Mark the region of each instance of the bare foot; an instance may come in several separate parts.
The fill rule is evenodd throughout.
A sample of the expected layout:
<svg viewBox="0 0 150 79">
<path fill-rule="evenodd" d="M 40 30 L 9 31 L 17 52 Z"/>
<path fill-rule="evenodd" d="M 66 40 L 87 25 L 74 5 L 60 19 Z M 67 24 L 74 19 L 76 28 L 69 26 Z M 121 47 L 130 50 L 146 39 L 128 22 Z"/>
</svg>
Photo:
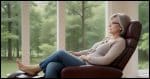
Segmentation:
<svg viewBox="0 0 150 79">
<path fill-rule="evenodd" d="M 36 66 L 32 65 L 26 65 L 22 64 L 17 58 L 16 62 L 18 66 L 19 69 L 29 74 L 30 75 L 35 75 L 39 72 L 36 68 Z"/>
</svg>

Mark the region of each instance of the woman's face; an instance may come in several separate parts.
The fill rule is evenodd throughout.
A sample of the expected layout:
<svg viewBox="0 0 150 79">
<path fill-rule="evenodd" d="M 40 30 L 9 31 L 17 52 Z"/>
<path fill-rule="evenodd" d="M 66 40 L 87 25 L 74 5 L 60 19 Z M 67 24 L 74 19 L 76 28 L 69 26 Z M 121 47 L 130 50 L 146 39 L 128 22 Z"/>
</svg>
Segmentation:
<svg viewBox="0 0 150 79">
<path fill-rule="evenodd" d="M 115 18 L 112 18 L 110 23 L 109 26 L 108 31 L 109 29 L 109 33 L 113 34 L 120 33 L 121 28 L 120 27 L 119 21 L 117 17 L 113 17 Z"/>
</svg>

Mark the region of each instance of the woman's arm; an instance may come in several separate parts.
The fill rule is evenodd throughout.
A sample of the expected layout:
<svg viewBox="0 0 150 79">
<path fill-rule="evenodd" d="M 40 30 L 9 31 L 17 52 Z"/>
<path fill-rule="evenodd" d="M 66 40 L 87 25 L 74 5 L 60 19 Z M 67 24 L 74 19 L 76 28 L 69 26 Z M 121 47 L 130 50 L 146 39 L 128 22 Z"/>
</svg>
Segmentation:
<svg viewBox="0 0 150 79">
<path fill-rule="evenodd" d="M 90 49 L 86 49 L 88 50 L 84 50 L 77 52 L 72 52 L 72 54 L 76 56 L 87 55 Z"/>
<path fill-rule="evenodd" d="M 109 38 L 107 37 L 105 37 L 102 41 L 95 43 L 90 49 L 84 50 L 77 52 L 73 52 L 73 54 L 77 56 L 86 55 L 95 50 L 98 45 L 102 43 L 107 39 Z"/>
<path fill-rule="evenodd" d="M 108 52 L 105 56 L 97 57 L 88 57 L 87 55 L 87 58 L 86 58 L 88 62 L 92 64 L 103 65 L 107 65 L 111 63 L 113 61 L 121 54 L 125 47 L 125 40 L 121 40 L 117 42 L 113 45 L 112 46 Z"/>
</svg>

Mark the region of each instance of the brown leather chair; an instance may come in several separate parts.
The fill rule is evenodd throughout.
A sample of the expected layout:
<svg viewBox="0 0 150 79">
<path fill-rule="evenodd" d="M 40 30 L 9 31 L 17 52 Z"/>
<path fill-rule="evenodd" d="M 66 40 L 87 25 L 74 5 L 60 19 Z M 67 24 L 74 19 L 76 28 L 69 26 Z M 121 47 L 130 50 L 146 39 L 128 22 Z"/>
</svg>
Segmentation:
<svg viewBox="0 0 150 79">
<path fill-rule="evenodd" d="M 139 21 L 131 21 L 130 25 L 127 28 L 125 35 L 123 37 L 125 38 L 126 42 L 126 47 L 120 56 L 119 56 L 110 64 L 106 66 L 91 65 L 87 65 L 77 66 L 67 67 L 63 68 L 63 70 L 61 72 L 61 78 L 118 78 L 122 77 L 123 73 L 122 72 L 129 60 L 134 52 L 136 48 L 140 37 L 142 25 L 141 24 Z"/>
</svg>

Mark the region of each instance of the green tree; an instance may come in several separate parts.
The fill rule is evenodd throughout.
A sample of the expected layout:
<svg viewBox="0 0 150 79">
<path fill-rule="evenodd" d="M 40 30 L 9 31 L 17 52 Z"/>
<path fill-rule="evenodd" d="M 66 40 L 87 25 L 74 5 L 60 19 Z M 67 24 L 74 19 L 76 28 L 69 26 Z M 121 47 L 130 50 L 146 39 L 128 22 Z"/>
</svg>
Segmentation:
<svg viewBox="0 0 150 79">
<path fill-rule="evenodd" d="M 34 50 L 39 56 L 39 53 L 40 51 L 38 46 L 40 45 L 39 37 L 40 35 L 40 30 L 42 25 L 42 21 L 43 17 L 42 19 L 41 9 L 37 10 L 37 5 L 36 4 L 32 2 L 32 5 L 30 9 L 30 41 L 31 45 L 30 43 L 31 47 L 30 48 L 31 52 L 31 56 Z"/>
<path fill-rule="evenodd" d="M 18 34 L 20 34 L 18 30 L 20 29 L 20 5 L 18 3 L 20 2 L 10 1 L 2 1 L 1 6 L 2 4 L 1 11 L 2 11 L 1 16 L 2 16 L 1 25 L 2 26 L 1 29 L 2 29 L 1 34 L 2 39 L 1 41 L 1 45 L 2 45 L 1 49 L 5 51 L 1 52 L 6 54 L 4 55 L 7 56 L 6 52 L 7 53 L 8 51 L 8 58 L 9 60 L 12 59 L 12 55 L 17 53 L 17 56 L 19 56 L 19 45 L 20 45 L 19 41 L 20 41 L 19 39 L 20 35 Z M 18 49 L 17 50 L 17 51 L 14 50 Z"/>
<path fill-rule="evenodd" d="M 91 47 L 91 45 L 97 41 L 103 36 L 104 36 L 104 29 L 101 29 L 106 26 L 104 26 L 105 20 L 103 15 L 105 14 L 104 11 L 104 10 L 105 7 L 96 4 L 103 4 L 103 2 L 96 2 L 84 1 L 85 2 L 80 1 L 78 2 L 72 1 L 66 3 L 67 20 L 66 27 L 66 45 L 67 50 L 72 50 L 76 51 L 85 49 Z"/>
<path fill-rule="evenodd" d="M 33 2 L 31 9 L 30 22 L 31 20 L 31 36 L 30 34 L 31 38 L 31 53 L 33 54 L 35 52 L 39 55 L 40 52 L 44 52 L 43 48 L 42 50 L 41 47 L 42 46 L 44 45 L 42 44 L 47 44 L 51 46 L 55 49 L 56 49 L 55 43 L 56 41 L 56 2 L 52 1 L 47 3 L 40 5 L 42 4 L 37 4 Z M 53 52 L 53 50 L 48 50 L 50 51 L 46 53 Z"/>
</svg>

